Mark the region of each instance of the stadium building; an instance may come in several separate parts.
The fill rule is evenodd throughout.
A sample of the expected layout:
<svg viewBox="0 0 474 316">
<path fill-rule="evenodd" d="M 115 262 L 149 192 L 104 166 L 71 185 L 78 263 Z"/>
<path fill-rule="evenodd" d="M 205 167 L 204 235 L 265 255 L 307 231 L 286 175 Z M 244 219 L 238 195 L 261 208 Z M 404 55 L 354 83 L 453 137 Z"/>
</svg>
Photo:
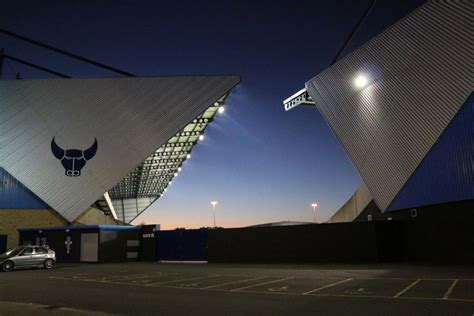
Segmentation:
<svg viewBox="0 0 474 316">
<path fill-rule="evenodd" d="M 227 96 L 240 81 L 240 76 L 223 76 L 126 77 L 116 78 L 20 80 L 0 80 L 0 235 L 8 235 L 8 246 L 18 245 L 17 228 L 81 225 L 128 224 L 165 193 L 172 180 L 183 168 L 192 151 L 217 113 L 222 110 Z"/>
<path fill-rule="evenodd" d="M 284 101 L 284 106 L 287 111 L 301 105 L 317 108 L 324 118 L 362 178 L 364 183 L 341 209 L 329 221 L 338 222 L 358 220 L 371 220 L 375 217 L 387 219 L 405 214 L 415 217 L 420 210 L 449 212 L 446 216 L 461 216 L 461 210 L 472 216 L 474 209 L 474 75 L 474 20 L 472 16 L 474 1 L 429 1 L 389 28 L 306 83 L 305 88 Z"/>
</svg>

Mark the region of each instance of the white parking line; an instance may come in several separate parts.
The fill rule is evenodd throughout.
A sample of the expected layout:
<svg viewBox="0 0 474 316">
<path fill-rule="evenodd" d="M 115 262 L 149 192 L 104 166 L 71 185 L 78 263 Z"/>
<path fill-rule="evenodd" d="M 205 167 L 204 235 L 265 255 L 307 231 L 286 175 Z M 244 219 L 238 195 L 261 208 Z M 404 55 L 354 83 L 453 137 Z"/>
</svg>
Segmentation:
<svg viewBox="0 0 474 316">
<path fill-rule="evenodd" d="M 442 299 L 446 299 L 445 300 L 449 298 L 449 296 L 458 282 L 460 280 L 456 279 L 455 279 L 444 295 Z"/>
<path fill-rule="evenodd" d="M 170 285 L 166 285 L 166 283 L 185 281 L 189 281 L 208 278 L 217 277 L 223 275 L 212 275 L 210 276 L 177 280 L 173 280 L 155 283 L 157 288 L 171 288 L 193 290 L 218 291 L 225 292 L 233 292 L 238 291 L 241 293 L 251 293 L 281 295 L 291 295 L 295 296 L 306 295 L 310 293 L 314 293 L 310 295 L 324 297 L 348 297 L 352 298 L 356 297 L 361 298 L 388 299 L 419 300 L 454 301 L 474 303 L 474 299 L 452 298 L 448 298 L 459 281 L 470 280 L 473 279 L 458 279 L 454 280 L 443 298 L 435 297 L 414 297 L 400 296 L 396 298 L 392 296 L 374 295 L 359 295 L 337 294 L 315 293 L 316 292 L 326 288 L 352 280 L 362 280 L 351 278 L 336 282 L 305 293 L 279 292 L 254 291 L 250 290 L 245 291 L 242 289 L 250 288 L 258 286 L 282 281 L 294 278 L 292 277 L 267 282 L 253 285 L 233 290 L 219 289 L 212 288 L 213 287 L 222 286 L 222 284 L 209 288 L 185 287 Z M 48 279 L 64 280 L 69 281 L 77 281 L 92 282 L 88 280 L 75 278 L 68 278 L 57 276 L 51 276 Z M 105 282 L 112 284 L 121 284 L 129 286 L 149 286 L 153 284 L 143 284 L 119 282 L 115 282 Z M 249 281 L 253 279 L 237 281 L 235 282 L 240 282 Z M 264 278 L 269 276 L 259 277 L 260 278 Z M 427 279 L 419 279 L 422 281 Z"/>
<path fill-rule="evenodd" d="M 286 277 L 288 278 L 280 279 L 276 280 L 262 283 L 248 286 L 236 289 L 230 291 L 233 292 L 245 289 L 259 286 L 269 284 L 278 282 L 283 281 L 290 279 L 292 279 L 295 277 Z"/>
<path fill-rule="evenodd" d="M 145 286 L 151 286 L 156 285 L 169 283 L 176 282 L 183 282 L 197 280 L 209 278 L 221 276 L 219 275 L 211 275 L 209 276 L 199 277 L 184 279 L 172 280 L 159 282 L 153 283 L 145 284 Z"/>
<path fill-rule="evenodd" d="M 102 277 L 89 278 L 86 280 L 108 281 L 110 281 L 118 279 L 123 280 L 131 279 L 135 278 L 144 277 L 148 276 L 145 274 L 134 274 L 132 275 L 119 275 L 104 277 L 100 278 Z"/>
<path fill-rule="evenodd" d="M 217 287 L 229 285 L 243 283 L 249 281 L 257 280 L 260 279 L 267 278 L 267 276 L 262 276 L 264 277 L 259 277 L 255 278 L 242 280 L 233 282 L 226 283 L 215 285 L 204 287 L 200 289 L 209 289 Z"/>
<path fill-rule="evenodd" d="M 417 280 L 413 282 L 409 285 L 394 296 L 392 297 L 397 298 L 401 296 L 401 295 L 405 293 L 413 287 L 418 283 L 422 280 L 421 279 L 417 279 Z"/>
<path fill-rule="evenodd" d="M 347 279 L 330 284 L 319 288 L 317 288 L 313 290 L 308 291 L 302 294 L 302 295 L 306 295 L 322 290 L 339 284 L 347 282 L 351 280 L 353 280 L 353 278 L 349 278 Z"/>
</svg>

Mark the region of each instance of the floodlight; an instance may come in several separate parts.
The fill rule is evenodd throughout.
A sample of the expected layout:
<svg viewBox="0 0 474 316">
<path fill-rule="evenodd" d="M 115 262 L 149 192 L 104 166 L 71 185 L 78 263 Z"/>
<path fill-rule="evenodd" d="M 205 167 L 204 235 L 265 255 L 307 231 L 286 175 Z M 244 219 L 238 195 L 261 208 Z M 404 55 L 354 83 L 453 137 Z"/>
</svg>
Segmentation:
<svg viewBox="0 0 474 316">
<path fill-rule="evenodd" d="M 369 81 L 368 77 L 362 74 L 358 76 L 357 76 L 354 81 L 354 85 L 358 88 L 362 88 L 361 89 L 365 87 L 369 84 Z"/>
</svg>

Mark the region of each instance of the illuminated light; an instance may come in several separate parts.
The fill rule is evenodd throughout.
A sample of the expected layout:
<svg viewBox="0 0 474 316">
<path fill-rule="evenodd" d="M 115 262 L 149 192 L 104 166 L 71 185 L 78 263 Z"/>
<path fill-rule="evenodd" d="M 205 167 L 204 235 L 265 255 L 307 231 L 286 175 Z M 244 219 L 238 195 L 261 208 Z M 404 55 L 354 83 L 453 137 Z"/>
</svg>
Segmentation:
<svg viewBox="0 0 474 316">
<path fill-rule="evenodd" d="M 213 206 L 213 213 L 214 223 L 214 227 L 216 227 L 216 220 L 215 213 L 216 205 L 219 203 L 216 201 L 211 201 L 211 205 Z"/>
<path fill-rule="evenodd" d="M 215 101 L 214 106 L 218 107 L 216 106 L 219 106 L 219 102 L 216 102 Z"/>
<path fill-rule="evenodd" d="M 172 184 L 172 181 L 171 181 L 167 184 L 170 185 Z"/>
<path fill-rule="evenodd" d="M 204 135 L 200 135 L 199 138 L 200 141 L 204 140 Z"/>
<path fill-rule="evenodd" d="M 225 112 L 225 110 L 224 106 L 220 106 L 218 109 L 218 113 L 222 113 L 221 114 Z"/>
<path fill-rule="evenodd" d="M 177 173 L 175 173 L 174 176 L 175 177 L 179 174 Z"/>
<path fill-rule="evenodd" d="M 178 169 L 178 171 L 179 173 L 182 169 L 180 166 Z"/>
<path fill-rule="evenodd" d="M 316 216 L 316 209 L 318 205 L 317 203 L 312 203 L 311 206 L 313 208 L 314 222 L 317 223 Z"/>
<path fill-rule="evenodd" d="M 367 76 L 363 75 L 358 75 L 354 81 L 354 85 L 358 88 L 362 88 L 366 87 L 369 83 L 369 80 Z"/>
<path fill-rule="evenodd" d="M 187 154 L 186 158 L 189 159 L 191 158 L 191 154 Z"/>
</svg>

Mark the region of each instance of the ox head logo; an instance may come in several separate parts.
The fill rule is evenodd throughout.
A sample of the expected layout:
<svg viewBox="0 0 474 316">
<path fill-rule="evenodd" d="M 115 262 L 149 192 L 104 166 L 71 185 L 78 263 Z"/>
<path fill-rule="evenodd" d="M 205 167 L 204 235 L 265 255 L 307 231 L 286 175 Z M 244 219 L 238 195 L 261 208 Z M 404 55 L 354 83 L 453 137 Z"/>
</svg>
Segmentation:
<svg viewBox="0 0 474 316">
<path fill-rule="evenodd" d="M 81 175 L 81 169 L 85 166 L 86 162 L 94 157 L 97 151 L 98 145 L 96 138 L 93 145 L 87 149 L 83 150 L 75 149 L 69 149 L 65 150 L 55 143 L 55 137 L 53 137 L 51 144 L 51 149 L 54 156 L 61 161 L 62 164 L 65 169 L 65 175 L 67 176 L 76 177 Z"/>
</svg>

